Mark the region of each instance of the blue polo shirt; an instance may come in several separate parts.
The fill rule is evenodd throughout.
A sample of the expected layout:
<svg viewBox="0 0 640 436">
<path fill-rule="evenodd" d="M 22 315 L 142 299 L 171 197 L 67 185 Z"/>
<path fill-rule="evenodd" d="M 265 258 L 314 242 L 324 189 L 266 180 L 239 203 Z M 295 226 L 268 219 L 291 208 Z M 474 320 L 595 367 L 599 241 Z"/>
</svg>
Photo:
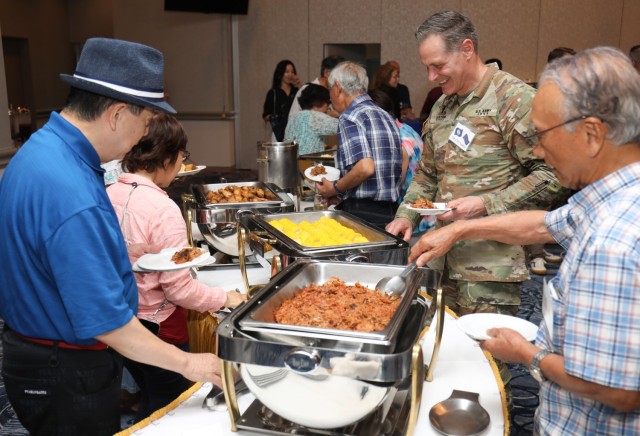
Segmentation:
<svg viewBox="0 0 640 436">
<path fill-rule="evenodd" d="M 54 112 L 48 123 L 32 135 L 11 160 L 0 181 L 0 315 L 13 330 L 28 337 L 58 340 L 81 345 L 95 343 L 94 337 L 125 325 L 137 313 L 138 299 L 137 288 L 117 218 L 105 190 L 99 156 L 82 132 Z"/>
</svg>

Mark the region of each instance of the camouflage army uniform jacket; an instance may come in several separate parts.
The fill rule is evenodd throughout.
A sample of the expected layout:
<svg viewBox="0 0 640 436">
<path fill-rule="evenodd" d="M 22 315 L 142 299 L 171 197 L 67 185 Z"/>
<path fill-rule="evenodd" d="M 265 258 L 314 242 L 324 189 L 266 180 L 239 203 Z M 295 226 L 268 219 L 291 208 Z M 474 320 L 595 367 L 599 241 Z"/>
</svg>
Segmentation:
<svg viewBox="0 0 640 436">
<path fill-rule="evenodd" d="M 407 217 L 416 227 L 421 217 L 415 212 L 407 209 L 406 205 L 418 198 L 426 198 L 435 202 L 445 202 L 467 196 L 480 196 L 489 215 L 528 209 L 549 209 L 560 197 L 565 198 L 566 193 L 544 161 L 535 157 L 530 142 L 523 138 L 530 132 L 529 121 L 532 100 L 535 94 L 534 89 L 510 74 L 490 66 L 477 88 L 466 96 L 443 96 L 437 101 L 423 127 L 424 150 L 420 164 L 396 217 Z M 523 248 L 485 240 L 467 240 L 456 243 L 445 257 L 451 280 L 518 282 L 529 278 Z M 463 132 L 461 140 L 470 142 L 466 151 L 449 139 L 455 127 L 468 127 L 466 139 Z M 439 257 L 429 265 L 434 268 L 443 269 L 445 259 Z M 446 224 L 437 220 L 437 228 Z"/>
</svg>

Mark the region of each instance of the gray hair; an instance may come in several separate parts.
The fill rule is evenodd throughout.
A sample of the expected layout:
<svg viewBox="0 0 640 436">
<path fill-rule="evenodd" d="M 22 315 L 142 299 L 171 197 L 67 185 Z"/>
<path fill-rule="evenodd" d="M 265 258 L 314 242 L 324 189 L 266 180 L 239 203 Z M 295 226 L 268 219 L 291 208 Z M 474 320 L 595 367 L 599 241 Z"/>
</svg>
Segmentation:
<svg viewBox="0 0 640 436">
<path fill-rule="evenodd" d="M 360 64 L 350 61 L 346 61 L 340 63 L 332 70 L 328 79 L 329 85 L 330 87 L 334 86 L 335 82 L 339 82 L 344 91 L 347 96 L 352 96 L 358 94 L 362 94 L 367 92 L 369 81 L 366 71 Z"/>
<path fill-rule="evenodd" d="M 564 97 L 562 108 L 563 114 L 566 119 L 576 118 L 582 116 L 591 116 L 599 118 L 609 126 L 607 137 L 614 145 L 633 143 L 640 144 L 640 75 L 633 67 L 629 58 L 618 49 L 611 47 L 597 47 L 578 53 L 574 56 L 560 58 L 549 64 L 540 76 L 540 84 L 546 81 L 553 82 L 560 90 Z M 576 126 L 569 124 L 564 127 L 569 131 L 574 131 Z"/>
<path fill-rule="evenodd" d="M 444 11 L 432 15 L 419 26 L 415 33 L 416 40 L 420 43 L 433 34 L 439 35 L 444 39 L 446 52 L 455 52 L 459 51 L 461 43 L 466 39 L 471 39 L 475 51 L 478 52 L 478 37 L 474 26 L 469 18 L 455 11 Z"/>
</svg>

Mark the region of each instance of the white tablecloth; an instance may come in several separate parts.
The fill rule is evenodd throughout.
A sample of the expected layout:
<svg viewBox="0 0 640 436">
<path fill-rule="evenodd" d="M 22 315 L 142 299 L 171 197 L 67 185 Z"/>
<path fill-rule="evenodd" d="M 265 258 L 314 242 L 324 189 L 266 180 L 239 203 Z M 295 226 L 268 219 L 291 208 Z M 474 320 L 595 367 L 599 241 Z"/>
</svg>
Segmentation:
<svg viewBox="0 0 640 436">
<path fill-rule="evenodd" d="M 443 338 L 434 372 L 434 381 L 424 383 L 422 402 L 414 436 L 438 435 L 431 425 L 428 417 L 429 411 L 433 405 L 449 397 L 454 389 L 479 393 L 480 404 L 489 412 L 491 421 L 490 426 L 482 435 L 501 436 L 505 434 L 505 419 L 499 379 L 495 374 L 490 362 L 477 343 L 469 338 L 457 328 L 455 318 L 447 312 L 445 318 Z M 259 433 L 243 431 L 235 433 L 231 431 L 228 412 L 217 412 L 202 408 L 203 399 L 211 389 L 211 384 L 205 383 L 184 401 L 161 417 L 142 428 L 136 430 L 131 434 L 149 436 L 170 435 L 209 436 L 258 435 Z M 214 271 L 199 271 L 198 278 L 203 282 L 225 288 L 243 288 L 242 281 L 239 269 L 222 269 Z M 266 268 L 256 267 L 249 270 L 249 280 L 251 285 L 268 282 L 270 273 Z M 430 361 L 434 341 L 432 328 L 422 340 L 425 363 Z M 254 399 L 253 394 L 240 395 L 239 403 L 241 414 L 245 411 Z"/>
</svg>

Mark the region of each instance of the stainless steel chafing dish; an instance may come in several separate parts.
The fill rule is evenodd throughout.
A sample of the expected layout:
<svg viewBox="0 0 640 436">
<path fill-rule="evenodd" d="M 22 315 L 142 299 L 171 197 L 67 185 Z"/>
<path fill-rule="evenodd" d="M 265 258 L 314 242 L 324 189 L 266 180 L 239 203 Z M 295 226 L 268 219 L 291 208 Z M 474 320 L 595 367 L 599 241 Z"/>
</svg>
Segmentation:
<svg viewBox="0 0 640 436">
<path fill-rule="evenodd" d="M 208 244 L 222 252 L 234 256 L 239 256 L 237 226 L 237 214 L 239 210 L 246 210 L 254 212 L 270 214 L 295 211 L 294 203 L 290 196 L 275 184 L 262 182 L 238 182 L 236 183 L 226 183 L 202 185 L 191 185 L 191 195 L 183 196 L 183 209 L 187 223 L 195 223 Z M 246 186 L 259 188 L 272 195 L 273 200 L 258 202 L 241 202 L 213 204 L 207 202 L 206 196 L 209 191 L 216 191 L 232 185 L 241 187 Z M 248 243 L 244 254 L 251 254 Z M 186 229 L 190 232 L 192 226 L 188 225 Z M 190 242 L 193 242 L 190 234 L 189 236 Z"/>
<path fill-rule="evenodd" d="M 425 299 L 416 292 L 421 285 L 434 290 L 439 287 L 440 271 L 419 268 L 410 278 L 407 289 L 388 327 L 382 331 L 369 333 L 278 324 L 273 321 L 273 310 L 298 290 L 312 283 L 323 283 L 336 276 L 350 285 L 358 282 L 373 289 L 378 280 L 385 276 L 398 274 L 403 267 L 385 265 L 300 259 L 279 273 L 249 301 L 229 315 L 217 328 L 218 355 L 223 361 L 223 382 L 233 430 L 246 429 L 276 434 L 378 435 L 381 428 L 391 425 L 395 430 L 384 434 L 412 434 L 419 409 L 422 385 L 425 375 L 419 338 L 426 322 L 428 306 Z M 244 381 L 258 400 L 240 417 L 231 369 L 238 364 Z M 297 432 L 279 431 L 286 426 L 290 431 L 293 426 L 298 428 Z M 442 331 L 439 316 L 437 330 Z M 439 303 L 440 314 L 444 306 Z"/>
<path fill-rule="evenodd" d="M 241 213 L 240 222 L 250 232 L 257 232 L 261 235 L 266 235 L 270 237 L 261 239 L 253 238 L 250 242 L 251 248 L 260 254 L 266 251 L 265 240 L 277 250 L 283 267 L 288 265 L 298 258 L 307 258 L 376 263 L 391 265 L 406 265 L 409 251 L 409 244 L 405 241 L 373 226 L 357 217 L 342 211 L 326 210 L 322 211 L 313 211 L 271 214 Z M 270 221 L 286 218 L 298 224 L 303 221 L 314 222 L 324 216 L 334 219 L 343 225 L 350 228 L 366 237 L 370 242 L 356 243 L 318 247 L 307 247 L 301 245 L 271 225 Z"/>
</svg>

